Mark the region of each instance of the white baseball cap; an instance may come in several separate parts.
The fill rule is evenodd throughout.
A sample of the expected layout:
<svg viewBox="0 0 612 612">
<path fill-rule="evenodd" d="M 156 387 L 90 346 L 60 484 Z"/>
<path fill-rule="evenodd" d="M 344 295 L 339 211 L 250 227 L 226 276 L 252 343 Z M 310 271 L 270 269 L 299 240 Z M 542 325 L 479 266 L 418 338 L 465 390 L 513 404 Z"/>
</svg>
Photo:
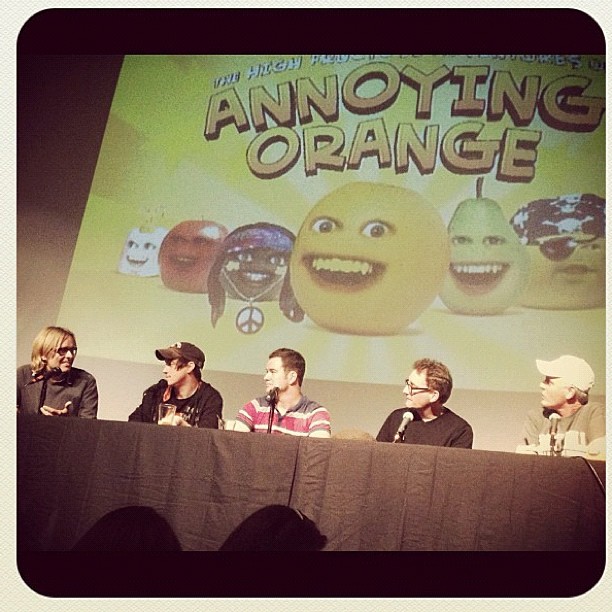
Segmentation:
<svg viewBox="0 0 612 612">
<path fill-rule="evenodd" d="M 562 378 L 571 385 L 584 392 L 588 392 L 594 384 L 594 373 L 592 369 L 586 361 L 580 358 L 570 355 L 564 355 L 552 361 L 535 360 L 537 367 L 541 374 L 554 378 Z"/>
</svg>

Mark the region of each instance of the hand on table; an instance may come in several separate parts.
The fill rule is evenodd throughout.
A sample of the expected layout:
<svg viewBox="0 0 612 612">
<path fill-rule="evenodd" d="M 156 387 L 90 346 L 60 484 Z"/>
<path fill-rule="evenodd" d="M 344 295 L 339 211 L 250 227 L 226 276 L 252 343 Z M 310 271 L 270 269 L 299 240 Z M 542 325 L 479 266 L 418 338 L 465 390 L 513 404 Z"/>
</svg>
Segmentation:
<svg viewBox="0 0 612 612">
<path fill-rule="evenodd" d="M 180 415 L 174 415 L 172 424 L 175 426 L 191 427 L 191 425 Z"/>
<path fill-rule="evenodd" d="M 70 406 L 72 405 L 72 401 L 67 401 L 62 409 L 55 408 L 45 405 L 43 405 L 40 409 L 41 414 L 48 416 L 59 416 L 67 414 Z"/>
</svg>

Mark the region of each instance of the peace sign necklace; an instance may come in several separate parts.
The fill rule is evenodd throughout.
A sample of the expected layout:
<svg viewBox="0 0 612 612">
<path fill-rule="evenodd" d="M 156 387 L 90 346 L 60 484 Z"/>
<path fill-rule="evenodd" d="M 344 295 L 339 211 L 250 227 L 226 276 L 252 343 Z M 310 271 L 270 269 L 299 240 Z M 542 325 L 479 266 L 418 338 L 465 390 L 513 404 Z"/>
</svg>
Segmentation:
<svg viewBox="0 0 612 612">
<path fill-rule="evenodd" d="M 250 298 L 245 296 L 236 286 L 228 276 L 224 268 L 222 274 L 235 293 L 244 301 L 248 303 L 247 307 L 241 309 L 236 316 L 235 325 L 238 331 L 244 334 L 253 334 L 258 332 L 263 327 L 265 320 L 262 310 L 257 307 L 253 306 L 253 302 L 272 289 L 283 281 L 283 277 L 279 276 L 275 281 L 258 294 Z"/>
</svg>

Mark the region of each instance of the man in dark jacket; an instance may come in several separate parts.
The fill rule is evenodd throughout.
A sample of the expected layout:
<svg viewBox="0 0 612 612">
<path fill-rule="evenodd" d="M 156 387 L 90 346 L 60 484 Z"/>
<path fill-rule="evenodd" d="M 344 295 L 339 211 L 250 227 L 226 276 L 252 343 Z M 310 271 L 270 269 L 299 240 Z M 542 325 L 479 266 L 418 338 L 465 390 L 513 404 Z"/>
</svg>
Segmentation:
<svg viewBox="0 0 612 612">
<path fill-rule="evenodd" d="M 219 392 L 209 384 L 202 380 L 201 373 L 205 360 L 204 352 L 195 345 L 185 342 L 178 342 L 167 348 L 155 350 L 156 357 L 166 363 L 163 369 L 164 378 L 144 391 L 141 405 L 129 416 L 128 421 L 136 421 L 157 423 L 158 405 L 162 403 L 168 403 L 176 406 L 176 412 L 171 424 L 177 426 L 193 426 L 217 429 L 222 415 L 223 400 Z"/>
<path fill-rule="evenodd" d="M 17 413 L 22 414 L 38 414 L 48 416 L 70 416 L 83 418 L 96 419 L 98 410 L 98 392 L 96 380 L 91 373 L 73 366 L 77 351 L 77 345 L 74 333 L 63 327 L 49 326 L 42 329 L 34 339 L 30 363 L 19 367 L 17 371 Z"/>
</svg>

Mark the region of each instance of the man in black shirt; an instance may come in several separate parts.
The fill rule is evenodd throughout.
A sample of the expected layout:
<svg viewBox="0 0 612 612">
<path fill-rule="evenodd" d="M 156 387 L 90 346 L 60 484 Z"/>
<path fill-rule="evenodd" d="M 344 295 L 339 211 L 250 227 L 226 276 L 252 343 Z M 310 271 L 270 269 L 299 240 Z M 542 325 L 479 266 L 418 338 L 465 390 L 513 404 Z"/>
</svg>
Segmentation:
<svg viewBox="0 0 612 612">
<path fill-rule="evenodd" d="M 222 417 L 223 400 L 218 391 L 202 380 L 201 373 L 205 360 L 204 352 L 195 345 L 185 342 L 178 342 L 167 348 L 155 350 L 156 357 L 166 363 L 163 369 L 164 378 L 144 391 L 141 405 L 128 417 L 128 421 L 157 422 L 157 411 L 159 403 L 168 403 L 176 406 L 176 413 L 171 424 L 177 426 L 193 426 L 217 429 L 219 421 Z"/>
<path fill-rule="evenodd" d="M 453 382 L 448 367 L 437 361 L 425 358 L 416 361 L 404 387 L 405 408 L 396 409 L 387 417 L 377 436 L 376 441 L 467 448 L 472 448 L 473 434 L 471 426 L 463 419 L 454 413 L 443 404 L 450 398 Z"/>
</svg>

